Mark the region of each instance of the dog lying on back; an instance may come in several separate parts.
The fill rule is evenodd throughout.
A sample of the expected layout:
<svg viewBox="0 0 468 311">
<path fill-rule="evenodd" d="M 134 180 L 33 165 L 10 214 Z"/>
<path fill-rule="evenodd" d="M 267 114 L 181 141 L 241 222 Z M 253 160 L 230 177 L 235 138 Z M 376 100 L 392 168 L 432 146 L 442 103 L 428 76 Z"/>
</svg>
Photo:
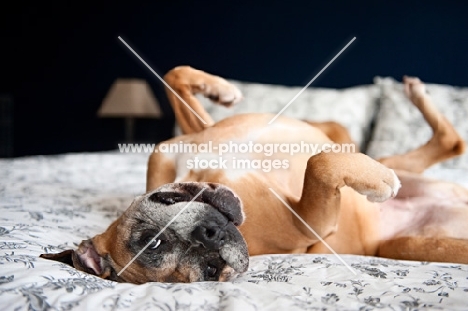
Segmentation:
<svg viewBox="0 0 468 311">
<path fill-rule="evenodd" d="M 244 272 L 248 267 L 249 255 L 281 253 L 330 253 L 330 248 L 339 253 L 379 256 L 398 259 L 468 263 L 468 190 L 455 184 L 426 179 L 419 174 L 432 165 L 464 153 L 465 144 L 453 127 L 434 107 L 421 81 L 416 78 L 404 77 L 405 92 L 433 130 L 433 137 L 424 145 L 407 153 L 377 160 L 360 153 L 275 154 L 276 168 L 266 172 L 260 169 L 232 169 L 234 162 L 241 157 L 246 161 L 265 160 L 265 154 L 252 152 L 243 154 L 229 153 L 222 156 L 227 167 L 213 168 L 187 167 L 188 161 L 209 161 L 219 157 L 214 153 L 153 153 L 148 162 L 147 193 L 136 198 L 128 209 L 101 234 L 82 242 L 78 249 L 55 254 L 45 254 L 41 257 L 69 263 L 78 269 L 105 278 L 121 282 L 143 283 L 152 281 L 165 282 L 222 281 L 236 272 Z M 218 104 L 229 106 L 241 100 L 241 93 L 224 79 L 189 67 L 177 67 L 166 74 L 165 80 L 171 88 L 167 93 L 179 124 L 184 134 L 161 144 L 212 144 L 213 149 L 229 142 L 261 144 L 306 142 L 312 144 L 351 143 L 349 136 L 343 127 L 333 122 L 315 123 L 280 117 L 270 124 L 273 114 L 246 114 L 234 116 L 215 123 L 196 99 L 195 94 L 202 94 Z"/>
</svg>

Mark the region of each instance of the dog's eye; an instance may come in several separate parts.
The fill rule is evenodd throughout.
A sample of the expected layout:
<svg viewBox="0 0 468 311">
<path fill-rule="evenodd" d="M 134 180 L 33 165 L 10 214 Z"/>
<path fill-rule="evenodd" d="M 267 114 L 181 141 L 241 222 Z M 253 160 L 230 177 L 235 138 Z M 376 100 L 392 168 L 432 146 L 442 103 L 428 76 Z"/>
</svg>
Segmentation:
<svg viewBox="0 0 468 311">
<path fill-rule="evenodd" d="M 142 240 L 145 246 L 149 244 L 149 245 L 148 248 L 148 249 L 152 249 L 154 250 L 160 247 L 164 242 L 162 239 L 158 238 L 154 239 L 155 236 L 153 235 L 146 235 Z M 152 243 L 150 244 L 148 243 Z"/>
<path fill-rule="evenodd" d="M 161 243 L 161 240 L 160 239 L 158 239 L 154 241 L 153 242 L 149 247 L 152 249 L 155 249 L 159 247 Z"/>
<path fill-rule="evenodd" d="M 218 270 L 217 268 L 209 264 L 208 265 L 206 269 L 206 275 L 211 278 L 215 277 Z"/>
</svg>

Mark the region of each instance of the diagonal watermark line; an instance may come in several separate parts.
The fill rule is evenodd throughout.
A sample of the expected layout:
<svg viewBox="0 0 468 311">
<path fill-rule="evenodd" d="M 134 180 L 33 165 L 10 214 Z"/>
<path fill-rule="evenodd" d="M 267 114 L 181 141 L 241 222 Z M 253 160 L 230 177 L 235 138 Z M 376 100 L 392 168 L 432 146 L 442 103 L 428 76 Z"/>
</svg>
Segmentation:
<svg viewBox="0 0 468 311">
<path fill-rule="evenodd" d="M 314 230 L 296 213 L 279 195 L 271 188 L 268 189 L 287 207 L 304 225 L 318 238 L 318 240 L 321 242 L 342 262 L 354 275 L 357 275 L 356 271 L 351 267 L 330 247 L 328 243 L 327 243 L 317 234 L 315 230 Z"/>
<path fill-rule="evenodd" d="M 208 122 L 204 121 L 202 117 L 197 114 L 190 106 L 190 105 L 185 102 L 164 80 L 134 51 L 119 35 L 118 38 L 135 56 L 153 73 L 170 91 L 195 115 L 202 123 L 206 125 L 207 123 Z"/>
<path fill-rule="evenodd" d="M 175 215 L 166 225 L 166 226 L 161 229 L 158 234 L 156 234 L 154 238 L 143 247 L 132 259 L 117 275 L 119 276 L 148 248 L 172 223 L 184 212 L 197 197 L 201 195 L 201 193 L 207 188 L 203 188 L 198 194 L 194 196 L 195 197 Z"/>
<path fill-rule="evenodd" d="M 278 112 L 276 116 L 270 120 L 268 124 L 270 124 L 274 122 L 279 116 L 281 114 L 298 98 L 304 91 L 305 89 L 309 87 L 311 83 L 317 79 L 323 72 L 327 68 L 347 49 L 356 38 L 357 37 L 353 37 L 353 39 L 343 48 L 341 50 L 332 60 L 328 62 L 324 68 L 318 73 L 313 78 L 299 93 L 286 104 L 280 112 Z"/>
</svg>

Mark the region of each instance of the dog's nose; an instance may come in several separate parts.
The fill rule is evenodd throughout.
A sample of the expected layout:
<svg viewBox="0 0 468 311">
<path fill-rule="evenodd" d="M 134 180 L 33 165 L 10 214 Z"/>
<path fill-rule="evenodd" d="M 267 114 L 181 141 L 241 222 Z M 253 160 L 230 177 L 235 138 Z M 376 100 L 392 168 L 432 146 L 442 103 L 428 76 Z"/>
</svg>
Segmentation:
<svg viewBox="0 0 468 311">
<path fill-rule="evenodd" d="M 206 249 L 211 250 L 218 250 L 224 245 L 225 241 L 225 229 L 221 227 L 217 223 L 213 222 L 207 222 L 196 227 L 191 234 L 193 242 L 202 244 Z"/>
</svg>

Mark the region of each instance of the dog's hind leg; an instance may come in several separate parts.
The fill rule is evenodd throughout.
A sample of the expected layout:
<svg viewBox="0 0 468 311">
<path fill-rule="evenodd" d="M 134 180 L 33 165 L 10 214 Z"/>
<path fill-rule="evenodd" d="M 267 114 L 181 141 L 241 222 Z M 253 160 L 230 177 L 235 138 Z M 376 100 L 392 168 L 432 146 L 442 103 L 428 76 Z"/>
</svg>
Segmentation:
<svg viewBox="0 0 468 311">
<path fill-rule="evenodd" d="M 433 131 L 433 137 L 425 144 L 416 149 L 404 154 L 378 159 L 378 161 L 390 168 L 417 173 L 421 173 L 429 167 L 437 163 L 462 154 L 465 149 L 465 143 L 449 121 L 438 111 L 425 91 L 425 86 L 418 78 L 408 77 L 404 76 L 404 80 L 405 92 L 412 102 L 420 111 L 427 122 Z"/>
<path fill-rule="evenodd" d="M 395 259 L 423 261 L 448 262 L 452 262 L 468 264 L 468 240 L 461 239 L 445 238 L 411 237 L 403 237 L 385 241 L 381 244 L 378 252 L 378 256 Z"/>
<path fill-rule="evenodd" d="M 242 94 L 236 87 L 224 79 L 187 66 L 180 66 L 169 71 L 164 77 L 165 82 L 169 85 L 169 89 L 166 85 L 166 92 L 175 114 L 176 119 L 184 134 L 189 134 L 199 132 L 205 128 L 213 125 L 214 121 L 194 95 L 201 94 L 215 102 L 228 107 L 242 99 Z"/>
</svg>

